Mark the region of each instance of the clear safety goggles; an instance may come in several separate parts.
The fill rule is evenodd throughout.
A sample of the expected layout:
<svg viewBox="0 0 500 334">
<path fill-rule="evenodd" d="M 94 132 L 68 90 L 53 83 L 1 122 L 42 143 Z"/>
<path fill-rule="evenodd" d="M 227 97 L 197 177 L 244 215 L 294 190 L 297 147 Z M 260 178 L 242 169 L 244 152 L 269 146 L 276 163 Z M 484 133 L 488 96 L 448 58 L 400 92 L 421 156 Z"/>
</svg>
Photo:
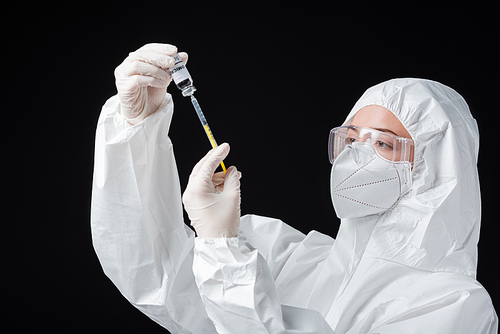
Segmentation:
<svg viewBox="0 0 500 334">
<path fill-rule="evenodd" d="M 338 155 L 347 148 L 352 148 L 355 143 L 363 143 L 365 147 L 369 147 L 371 151 L 378 153 L 379 156 L 390 162 L 406 162 L 412 165 L 413 161 L 414 143 L 412 139 L 394 136 L 384 132 L 369 128 L 363 127 L 347 126 L 335 127 L 330 131 L 329 142 L 329 160 L 333 164 Z"/>
</svg>

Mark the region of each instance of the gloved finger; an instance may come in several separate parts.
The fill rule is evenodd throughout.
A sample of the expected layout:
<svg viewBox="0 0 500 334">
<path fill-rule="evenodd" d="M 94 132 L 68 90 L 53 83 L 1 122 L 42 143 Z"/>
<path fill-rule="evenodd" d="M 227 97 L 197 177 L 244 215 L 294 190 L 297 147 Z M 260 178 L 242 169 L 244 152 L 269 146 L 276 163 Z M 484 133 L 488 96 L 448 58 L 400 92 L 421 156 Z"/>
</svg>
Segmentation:
<svg viewBox="0 0 500 334">
<path fill-rule="evenodd" d="M 185 52 L 180 52 L 178 53 L 181 58 L 185 64 L 187 64 L 188 58 L 188 54 Z"/>
<path fill-rule="evenodd" d="M 167 82 L 152 77 L 146 76 L 136 75 L 122 80 L 120 84 L 121 87 L 125 88 L 125 85 L 129 90 L 137 87 L 147 87 L 162 88 L 166 88 L 168 84 Z"/>
<path fill-rule="evenodd" d="M 215 173 L 212 178 L 212 181 L 216 187 L 217 186 L 223 184 L 226 176 L 227 170 L 226 173 L 222 172 Z M 239 170 L 237 173 L 238 179 L 241 179 L 242 175 L 242 174 Z"/>
<path fill-rule="evenodd" d="M 219 186 L 223 184 L 225 180 L 225 173 L 223 172 L 217 172 L 219 173 L 215 173 L 212 178 L 212 183 L 213 183 L 215 187 Z"/>
<path fill-rule="evenodd" d="M 171 77 L 170 72 L 164 70 L 160 68 L 150 64 L 139 61 L 133 61 L 135 62 L 124 64 L 120 70 L 119 75 L 124 76 L 132 76 L 136 75 L 149 76 L 166 82 L 170 81 Z"/>
<path fill-rule="evenodd" d="M 211 179 L 215 171 L 223 160 L 226 158 L 230 151 L 230 147 L 228 143 L 224 143 L 215 149 L 214 149 L 211 155 L 209 155 L 200 168 L 198 173 L 198 177 L 208 178 Z"/>
<path fill-rule="evenodd" d="M 212 178 L 212 182 L 215 189 L 216 193 L 221 193 L 225 187 L 226 178 L 229 177 L 228 171 L 231 169 L 232 170 L 236 168 L 237 167 L 232 166 L 228 168 L 226 172 L 219 172 L 214 174 Z M 241 172 L 237 171 L 236 176 L 238 180 L 241 179 L 242 175 Z"/>
<path fill-rule="evenodd" d="M 211 150 L 207 152 L 205 156 L 195 165 L 190 175 L 190 178 L 196 176 L 204 163 L 209 157 L 212 153 L 213 153 L 214 149 L 211 149 Z"/>
<path fill-rule="evenodd" d="M 128 57 L 126 58 L 125 62 L 131 63 L 129 62 L 139 61 L 153 65 L 163 69 L 166 69 L 174 66 L 175 62 L 174 58 L 170 56 L 160 52 L 149 50 L 137 50 L 137 51 L 130 53 Z"/>
<path fill-rule="evenodd" d="M 227 193 L 230 192 L 234 192 L 239 193 L 240 183 L 239 178 L 240 180 L 239 173 L 234 165 L 232 166 L 227 169 L 224 183 L 224 187 L 223 192 Z"/>
<path fill-rule="evenodd" d="M 141 50 L 154 51 L 162 53 L 169 55 L 173 55 L 178 52 L 177 51 L 177 47 L 173 45 L 169 44 L 159 43 L 150 43 L 146 44 L 137 50 Z"/>
<path fill-rule="evenodd" d="M 185 64 L 187 64 L 188 58 L 188 54 L 185 52 L 178 52 L 176 46 L 170 44 L 154 43 L 149 43 L 140 48 L 139 50 L 143 50 L 154 51 L 162 53 L 164 53 L 167 55 L 173 55 L 177 52 Z"/>
</svg>

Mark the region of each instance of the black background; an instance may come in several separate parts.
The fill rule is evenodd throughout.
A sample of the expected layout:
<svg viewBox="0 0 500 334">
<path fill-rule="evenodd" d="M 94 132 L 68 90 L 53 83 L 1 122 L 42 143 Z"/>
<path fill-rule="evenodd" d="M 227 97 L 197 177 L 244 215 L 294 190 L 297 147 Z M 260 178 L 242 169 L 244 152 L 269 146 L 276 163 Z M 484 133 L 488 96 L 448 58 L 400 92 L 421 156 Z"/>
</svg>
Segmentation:
<svg viewBox="0 0 500 334">
<path fill-rule="evenodd" d="M 4 253 L 8 317 L 18 328 L 46 328 L 55 332 L 166 332 L 130 305 L 104 275 L 92 247 L 89 218 L 95 128 L 101 105 L 115 93 L 113 70 L 132 51 L 149 42 L 171 43 L 190 54 L 188 66 L 198 89 L 196 94 L 218 142 L 230 142 L 232 150 L 225 165 L 236 165 L 242 173 L 242 212 L 279 218 L 306 233 L 313 229 L 335 237 L 339 224 L 330 201 L 327 144 L 329 130 L 341 123 L 359 96 L 370 86 L 394 77 L 418 77 L 436 80 L 452 87 L 465 97 L 481 128 L 481 145 L 479 165 L 482 190 L 483 215 L 479 255 L 478 279 L 487 289 L 498 308 L 500 298 L 497 284 L 498 256 L 496 247 L 498 183 L 496 169 L 497 79 L 498 27 L 489 13 L 497 10 L 464 2 L 445 3 L 357 2 L 341 5 L 324 2 L 272 3 L 259 4 L 254 1 L 226 2 L 141 2 L 123 1 L 105 5 L 86 2 L 7 6 L 2 13 L 4 32 L 4 71 L 2 86 L 4 103 L 4 181 L 11 195 L 4 203 Z M 175 110 L 170 136 L 173 141 L 183 189 L 191 169 L 210 147 L 190 102 L 172 84 L 168 91 L 174 96 Z"/>
</svg>

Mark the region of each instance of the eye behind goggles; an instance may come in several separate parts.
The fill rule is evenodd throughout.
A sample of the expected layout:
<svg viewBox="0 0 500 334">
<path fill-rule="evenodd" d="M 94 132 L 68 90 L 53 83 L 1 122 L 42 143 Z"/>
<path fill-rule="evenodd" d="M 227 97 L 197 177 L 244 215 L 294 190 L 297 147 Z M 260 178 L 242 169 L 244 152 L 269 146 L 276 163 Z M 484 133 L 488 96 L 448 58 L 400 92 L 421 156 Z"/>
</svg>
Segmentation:
<svg viewBox="0 0 500 334">
<path fill-rule="evenodd" d="M 358 145 L 363 143 L 363 146 L 373 148 L 372 152 L 376 152 L 379 156 L 388 161 L 395 163 L 405 162 L 411 164 L 413 163 L 414 143 L 412 139 L 408 138 L 394 136 L 382 131 L 377 130 L 365 127 L 347 126 L 335 127 L 330 132 L 328 150 L 330 162 L 333 164 L 336 158 L 347 148 L 352 148 L 354 144 Z"/>
</svg>

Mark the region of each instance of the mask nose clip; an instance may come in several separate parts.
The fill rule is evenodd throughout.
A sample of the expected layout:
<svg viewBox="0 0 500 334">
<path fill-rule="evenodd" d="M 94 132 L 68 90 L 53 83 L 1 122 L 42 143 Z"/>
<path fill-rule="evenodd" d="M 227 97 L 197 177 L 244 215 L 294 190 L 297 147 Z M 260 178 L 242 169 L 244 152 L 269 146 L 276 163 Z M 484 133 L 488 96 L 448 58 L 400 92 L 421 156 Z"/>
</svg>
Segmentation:
<svg viewBox="0 0 500 334">
<path fill-rule="evenodd" d="M 350 150 L 352 159 L 360 166 L 362 166 L 366 164 L 373 159 L 374 154 L 376 154 L 375 150 L 372 145 L 362 142 L 357 142 L 350 144 L 346 147 Z"/>
<path fill-rule="evenodd" d="M 358 163 L 359 159 L 358 153 L 356 149 L 354 148 L 352 144 L 350 144 L 346 146 L 346 149 L 349 149 L 351 154 L 352 159 L 357 163 Z"/>
</svg>

